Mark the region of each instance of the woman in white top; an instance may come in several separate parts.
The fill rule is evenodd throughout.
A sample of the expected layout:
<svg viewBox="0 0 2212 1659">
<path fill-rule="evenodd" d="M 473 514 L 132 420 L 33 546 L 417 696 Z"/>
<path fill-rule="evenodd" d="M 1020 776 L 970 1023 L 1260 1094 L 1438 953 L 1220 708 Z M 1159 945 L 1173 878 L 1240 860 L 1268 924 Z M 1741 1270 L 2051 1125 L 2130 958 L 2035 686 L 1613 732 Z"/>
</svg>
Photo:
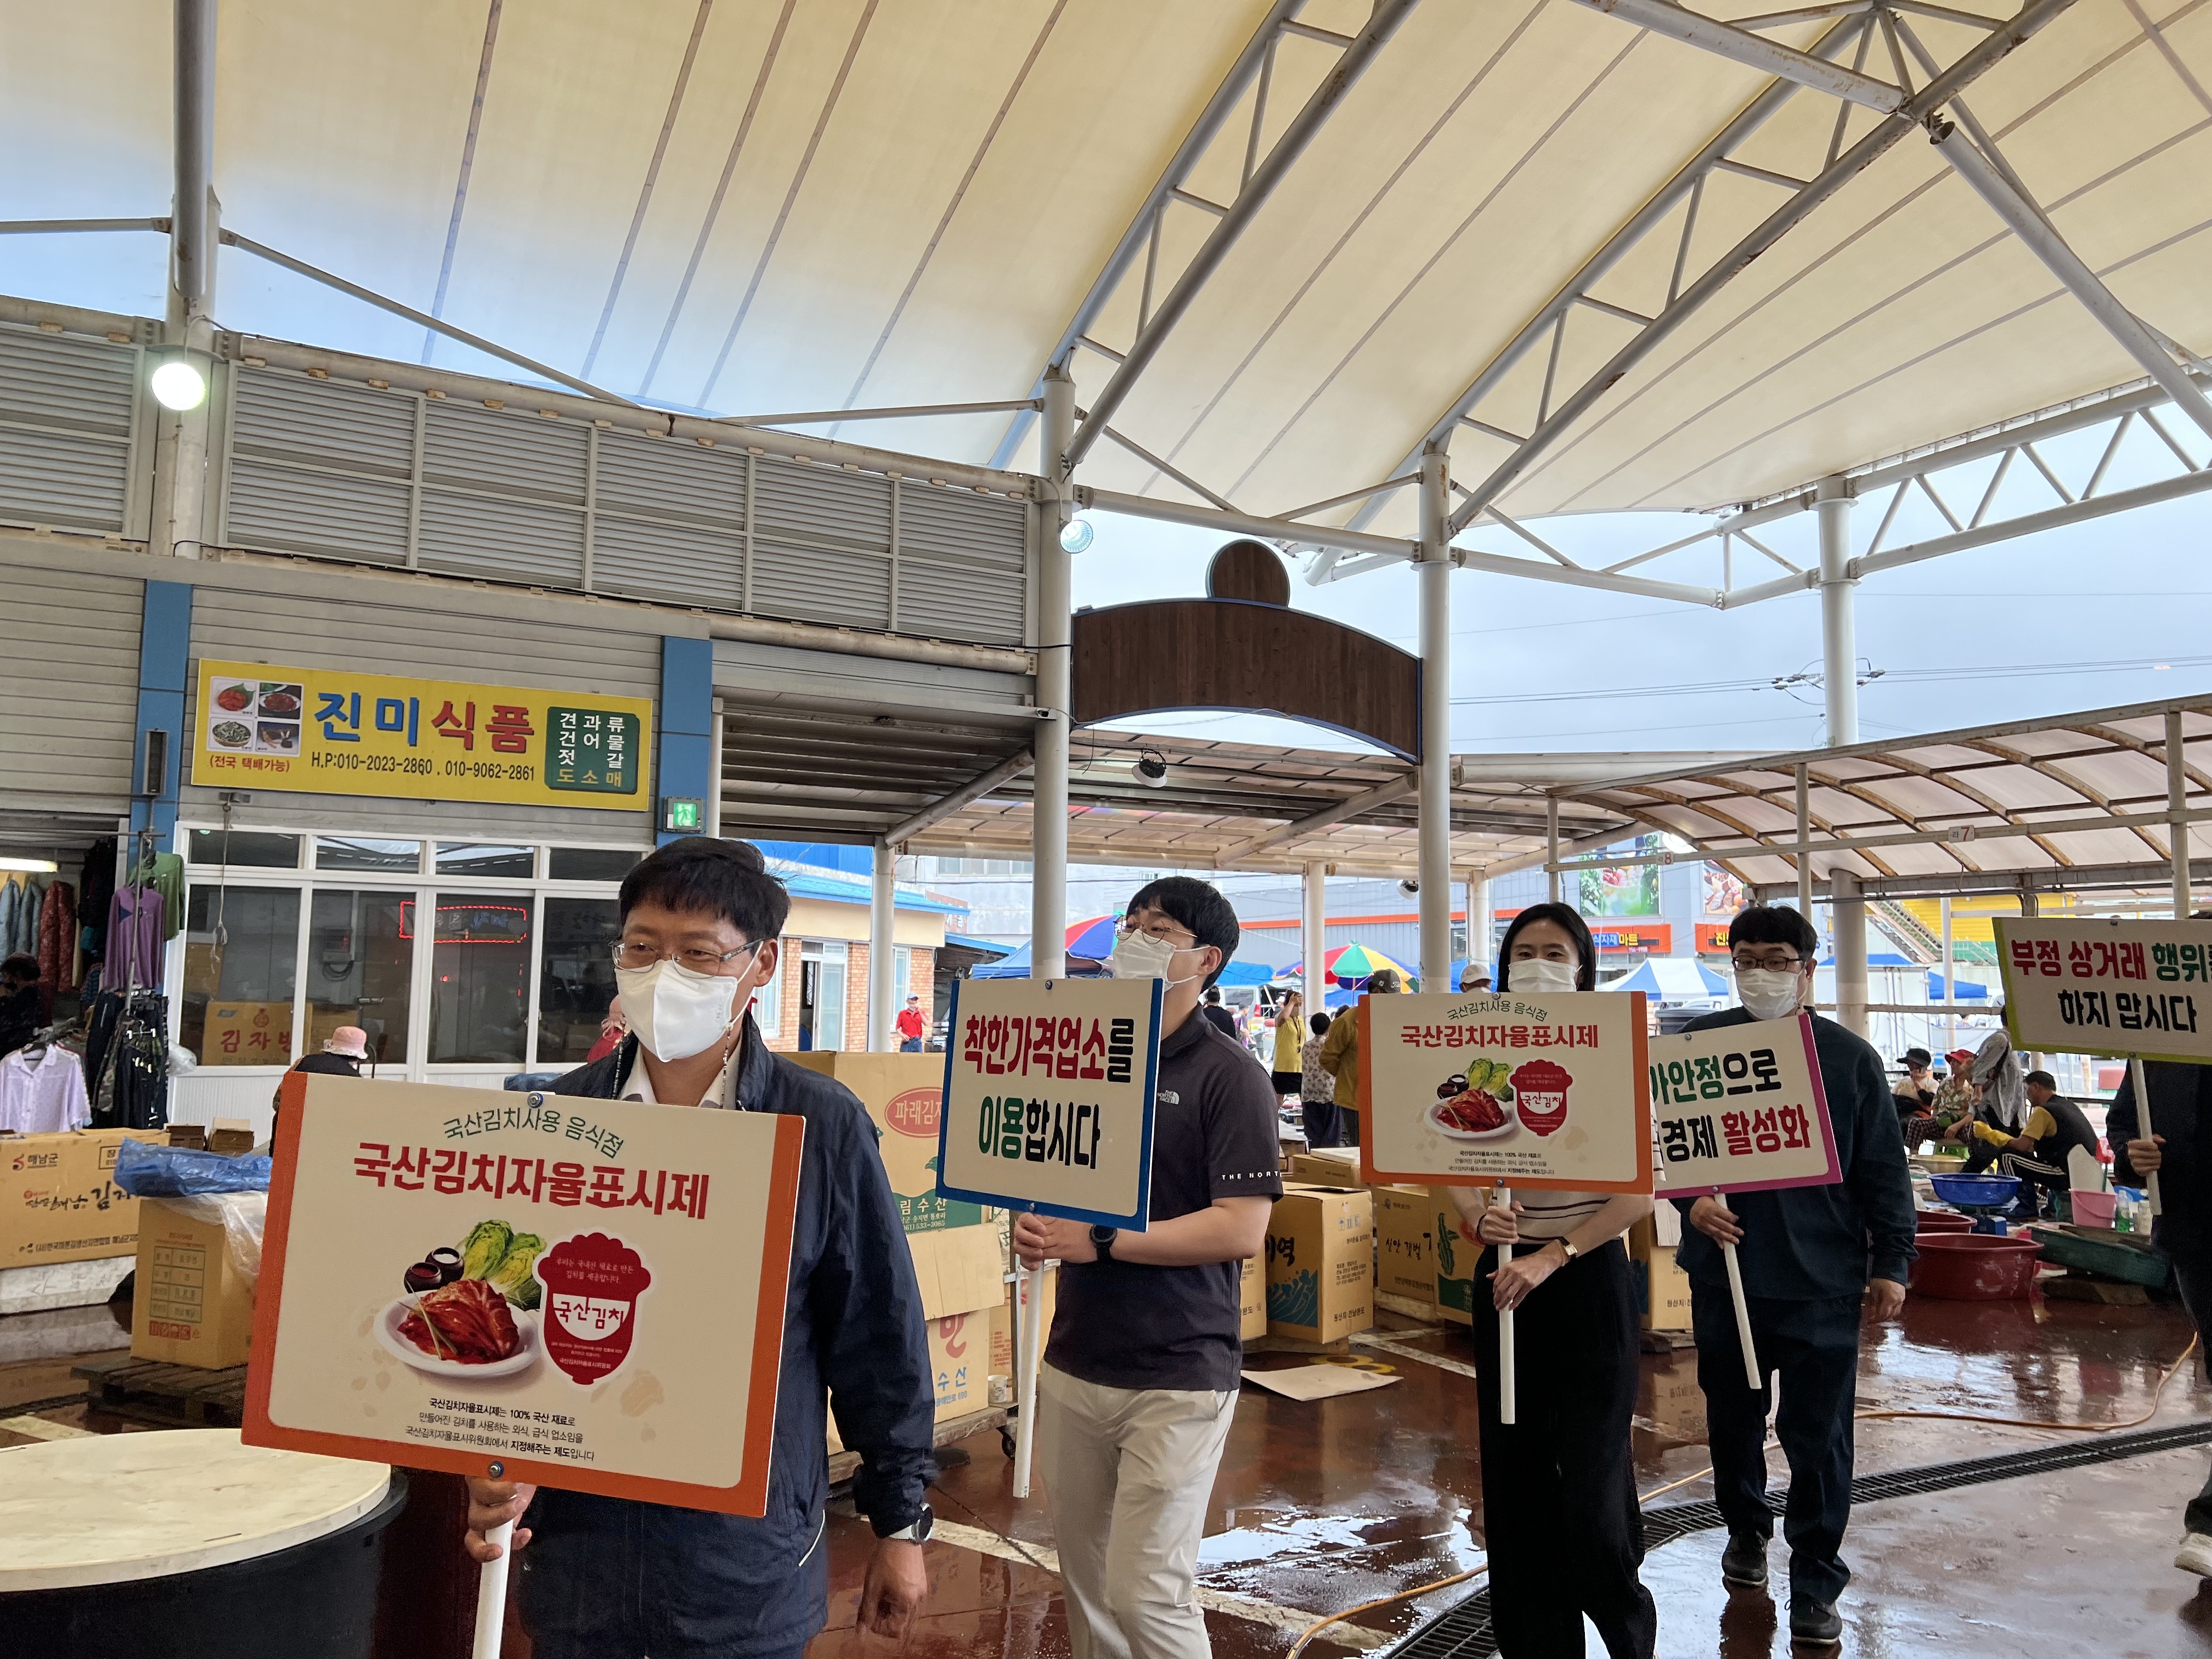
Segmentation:
<svg viewBox="0 0 2212 1659">
<path fill-rule="evenodd" d="M 1544 1659 L 1584 1655 L 1583 1616 L 1587 1613 L 1613 1659 L 1650 1659 L 1656 1643 L 1656 1607 L 1638 1576 L 1644 1552 L 1629 1436 L 1638 1384 L 1638 1316 L 1622 1233 L 1652 1211 L 1650 1196 L 1526 1190 L 1507 1208 L 1489 1204 L 1487 1189 L 1456 1188 L 1452 1195 L 1468 1225 L 1486 1244 L 1475 1276 L 1492 1294 L 1474 1297 L 1474 1344 L 1483 1358 L 1479 1382 L 1485 1542 L 1489 1553 L 1492 1622 L 1504 1659 Z M 1596 957 L 1583 918 L 1567 906 L 1548 902 L 1522 910 L 1507 931 L 1498 953 L 1506 997 L 1594 989 Z M 1498 1312 L 1516 1312 L 1517 1423 L 1500 1423 L 1496 1363 Z M 1500 1267 L 1495 1249 L 1515 1244 L 1514 1260 Z"/>
</svg>

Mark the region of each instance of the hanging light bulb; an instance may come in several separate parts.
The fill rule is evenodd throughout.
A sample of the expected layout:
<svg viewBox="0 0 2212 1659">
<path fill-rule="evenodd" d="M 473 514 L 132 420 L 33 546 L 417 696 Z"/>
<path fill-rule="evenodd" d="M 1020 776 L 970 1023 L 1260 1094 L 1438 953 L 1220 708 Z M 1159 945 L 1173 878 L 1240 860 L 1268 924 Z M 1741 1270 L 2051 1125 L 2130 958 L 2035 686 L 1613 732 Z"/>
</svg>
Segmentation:
<svg viewBox="0 0 2212 1659">
<path fill-rule="evenodd" d="M 1086 518 L 1078 517 L 1071 520 L 1060 529 L 1060 542 L 1064 550 L 1072 555 L 1083 553 L 1091 545 L 1095 537 L 1094 526 Z"/>
<path fill-rule="evenodd" d="M 166 409 L 181 413 L 197 408 L 205 398 L 207 386 L 206 378 L 198 367 L 185 356 L 174 356 L 163 361 L 153 369 L 148 384 L 155 399 Z"/>
</svg>

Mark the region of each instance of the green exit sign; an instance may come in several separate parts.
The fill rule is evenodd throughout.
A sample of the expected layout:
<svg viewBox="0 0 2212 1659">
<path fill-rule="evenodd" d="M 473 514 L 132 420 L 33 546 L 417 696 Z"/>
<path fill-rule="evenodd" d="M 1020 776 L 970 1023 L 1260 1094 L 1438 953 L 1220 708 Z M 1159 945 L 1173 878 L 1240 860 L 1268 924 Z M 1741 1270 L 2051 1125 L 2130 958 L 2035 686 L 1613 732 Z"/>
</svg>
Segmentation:
<svg viewBox="0 0 2212 1659">
<path fill-rule="evenodd" d="M 697 834 L 704 829 L 704 802 L 694 798 L 665 797 L 662 799 L 663 830 L 672 833 Z"/>
</svg>

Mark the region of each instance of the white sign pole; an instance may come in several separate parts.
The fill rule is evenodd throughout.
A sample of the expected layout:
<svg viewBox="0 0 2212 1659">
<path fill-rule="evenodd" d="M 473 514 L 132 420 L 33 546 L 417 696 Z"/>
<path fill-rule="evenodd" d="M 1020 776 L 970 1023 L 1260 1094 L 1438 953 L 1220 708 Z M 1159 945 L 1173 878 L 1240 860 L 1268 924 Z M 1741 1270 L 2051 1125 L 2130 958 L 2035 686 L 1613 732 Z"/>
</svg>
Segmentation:
<svg viewBox="0 0 2212 1659">
<path fill-rule="evenodd" d="M 1728 1277 L 1748 1387 L 1756 1393 L 1762 1385 L 1736 1245 L 1731 1242 L 1723 1242 L 1721 1246 Z"/>
<path fill-rule="evenodd" d="M 1516 1422 L 1516 1357 L 1514 1314 L 1509 1308 L 1498 1313 L 1498 1361 L 1500 1370 L 1500 1423 L 1510 1425 Z M 1511 1213 L 1510 1189 L 1502 1185 L 1494 1189 L 1494 1201 Z M 1513 1246 L 1508 1243 L 1498 1246 L 1498 1261 L 1501 1269 L 1513 1260 Z"/>
<path fill-rule="evenodd" d="M 1038 1410 L 1037 1391 L 1042 1345 L 1042 1291 L 1043 1264 L 1032 1268 L 1022 1264 L 1017 1257 L 1017 1293 L 1021 1352 L 1018 1357 L 1017 1442 L 1012 1495 L 1018 1499 L 1030 1497 L 1034 1441 Z"/>
<path fill-rule="evenodd" d="M 496 1559 L 481 1564 L 471 1659 L 499 1659 L 501 1650 L 509 1565 L 512 1555 L 511 1540 L 514 1522 L 502 1522 L 485 1534 L 486 1541 L 501 1551 Z"/>
<path fill-rule="evenodd" d="M 2140 1057 L 2132 1057 L 2130 1061 L 2130 1074 L 2137 1111 L 2141 1138 L 2146 1140 L 2152 1139 L 2154 1133 L 2143 1062 Z M 2154 1170 L 2145 1178 L 2150 1212 L 2154 1218 L 2162 1213 L 2158 1172 Z"/>
</svg>

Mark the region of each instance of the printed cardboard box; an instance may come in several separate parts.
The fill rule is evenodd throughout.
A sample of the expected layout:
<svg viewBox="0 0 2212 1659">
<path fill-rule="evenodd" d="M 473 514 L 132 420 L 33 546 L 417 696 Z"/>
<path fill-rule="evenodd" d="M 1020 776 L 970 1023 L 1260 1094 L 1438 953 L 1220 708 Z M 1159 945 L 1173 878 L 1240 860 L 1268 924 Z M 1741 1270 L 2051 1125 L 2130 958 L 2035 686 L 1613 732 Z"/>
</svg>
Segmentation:
<svg viewBox="0 0 2212 1659">
<path fill-rule="evenodd" d="M 1642 1328 L 1648 1330 L 1688 1330 L 1692 1325 L 1689 1280 L 1676 1262 L 1676 1244 L 1659 1243 L 1662 1223 L 1679 1243 L 1680 1218 L 1671 1204 L 1662 1201 L 1652 1216 L 1634 1224 L 1627 1236 L 1632 1275 Z"/>
<path fill-rule="evenodd" d="M 1436 1267 L 1432 1241 L 1435 1226 L 1429 1189 L 1425 1187 L 1378 1186 L 1370 1188 L 1374 1204 L 1376 1289 L 1382 1293 L 1431 1304 L 1436 1300 Z"/>
<path fill-rule="evenodd" d="M 138 1244 L 140 1201 L 114 1187 L 112 1177 L 121 1143 L 127 1139 L 159 1143 L 163 1136 L 156 1131 L 92 1130 L 54 1134 L 0 1137 L 0 1269 L 131 1255 Z"/>
<path fill-rule="evenodd" d="M 785 1056 L 848 1086 L 862 1102 L 880 1133 L 879 1149 L 908 1235 L 978 1225 L 987 1218 L 982 1206 L 941 1198 L 937 1194 L 939 1123 L 945 1071 L 945 1057 L 917 1054 L 810 1051 Z"/>
<path fill-rule="evenodd" d="M 1464 1229 L 1449 1188 L 1433 1187 L 1427 1188 L 1433 1225 L 1431 1243 L 1434 1256 L 1433 1297 L 1440 1319 L 1471 1326 L 1475 1267 L 1482 1247 Z"/>
<path fill-rule="evenodd" d="M 1266 1273 L 1261 1257 L 1256 1255 L 1244 1261 L 1242 1265 L 1240 1310 L 1240 1341 L 1249 1343 L 1267 1334 L 1267 1326 Z"/>
<path fill-rule="evenodd" d="M 1273 1206 L 1267 1243 L 1267 1334 L 1316 1342 L 1332 1342 L 1370 1328 L 1373 1322 L 1372 1280 L 1373 1217 L 1371 1195 L 1364 1189 L 1290 1185 Z"/>
<path fill-rule="evenodd" d="M 927 1325 L 929 1352 L 936 1392 L 935 1418 L 939 1421 L 985 1410 L 988 1402 L 988 1382 L 994 1309 L 987 1307 L 928 1319 Z"/>
<path fill-rule="evenodd" d="M 226 1231 L 220 1220 L 203 1220 L 160 1199 L 141 1201 L 131 1352 L 137 1358 L 181 1365 L 224 1369 L 246 1363 L 254 1314 L 254 1291 L 232 1264 Z"/>
<path fill-rule="evenodd" d="M 1285 1174 L 1287 1179 L 1315 1184 L 1355 1188 L 1365 1185 L 1360 1175 L 1359 1150 L 1357 1146 L 1308 1150 L 1291 1154 Z"/>
</svg>

